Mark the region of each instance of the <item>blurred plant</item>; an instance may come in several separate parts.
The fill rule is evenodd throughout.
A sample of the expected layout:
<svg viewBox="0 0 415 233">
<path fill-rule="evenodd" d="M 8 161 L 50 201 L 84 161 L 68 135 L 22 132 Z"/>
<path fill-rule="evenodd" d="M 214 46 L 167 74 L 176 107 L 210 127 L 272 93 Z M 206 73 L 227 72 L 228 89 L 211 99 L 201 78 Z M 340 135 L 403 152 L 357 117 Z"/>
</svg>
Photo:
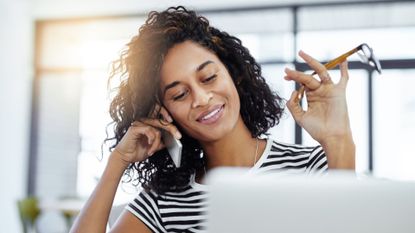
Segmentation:
<svg viewBox="0 0 415 233">
<path fill-rule="evenodd" d="M 28 197 L 23 199 L 22 199 L 17 202 L 19 213 L 23 228 L 23 232 L 26 233 L 32 232 L 36 232 L 36 221 L 41 213 L 41 211 L 38 205 L 38 199 L 35 197 Z"/>
<path fill-rule="evenodd" d="M 78 213 L 79 212 L 69 211 L 62 211 L 62 214 L 65 220 L 66 226 L 68 230 L 70 229 L 73 223 L 73 219 L 75 218 Z"/>
<path fill-rule="evenodd" d="M 65 220 L 66 226 L 69 233 L 69 231 L 75 218 L 79 212 L 79 210 L 68 209 L 64 209 L 60 211 Z M 82 200 L 78 197 L 76 196 L 63 196 L 58 199 L 61 201 L 69 200 L 71 201 L 78 200 Z"/>
</svg>

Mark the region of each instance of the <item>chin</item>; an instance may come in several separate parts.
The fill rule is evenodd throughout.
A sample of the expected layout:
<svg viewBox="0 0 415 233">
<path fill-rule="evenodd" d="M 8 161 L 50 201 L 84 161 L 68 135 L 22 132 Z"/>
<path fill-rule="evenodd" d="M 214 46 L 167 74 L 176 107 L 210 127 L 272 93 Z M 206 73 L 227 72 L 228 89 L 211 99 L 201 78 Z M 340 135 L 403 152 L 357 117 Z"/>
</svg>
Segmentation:
<svg viewBox="0 0 415 233">
<path fill-rule="evenodd" d="M 213 128 L 207 130 L 205 129 L 198 132 L 193 132 L 189 134 L 192 137 L 201 142 L 214 142 L 219 140 L 223 138 L 227 135 L 232 131 L 232 128 L 228 127 L 224 128 L 212 127 Z"/>
</svg>

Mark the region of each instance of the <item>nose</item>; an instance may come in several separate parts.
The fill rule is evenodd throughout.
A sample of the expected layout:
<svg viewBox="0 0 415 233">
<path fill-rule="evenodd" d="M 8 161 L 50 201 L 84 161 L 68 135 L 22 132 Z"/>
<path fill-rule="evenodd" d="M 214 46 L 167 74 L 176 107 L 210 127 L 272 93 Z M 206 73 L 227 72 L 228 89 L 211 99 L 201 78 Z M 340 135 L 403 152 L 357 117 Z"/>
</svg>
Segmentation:
<svg viewBox="0 0 415 233">
<path fill-rule="evenodd" d="M 193 98 L 192 107 L 195 108 L 206 105 L 209 103 L 213 96 L 212 92 L 203 88 L 198 88 L 193 90 Z"/>
</svg>

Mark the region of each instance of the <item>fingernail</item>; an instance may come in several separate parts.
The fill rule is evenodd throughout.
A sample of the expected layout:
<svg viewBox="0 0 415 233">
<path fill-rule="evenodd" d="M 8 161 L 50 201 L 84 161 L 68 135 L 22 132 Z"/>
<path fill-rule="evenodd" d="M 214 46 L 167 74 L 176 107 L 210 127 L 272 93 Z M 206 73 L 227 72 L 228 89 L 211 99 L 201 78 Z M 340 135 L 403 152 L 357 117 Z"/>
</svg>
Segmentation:
<svg viewBox="0 0 415 233">
<path fill-rule="evenodd" d="M 303 93 L 302 92 L 298 92 L 298 95 L 297 93 L 295 101 L 297 101 L 297 102 L 301 100 L 303 96 Z"/>
<path fill-rule="evenodd" d="M 181 139 L 182 137 L 181 133 L 178 131 L 177 132 L 176 130 L 175 135 L 177 139 Z"/>
</svg>

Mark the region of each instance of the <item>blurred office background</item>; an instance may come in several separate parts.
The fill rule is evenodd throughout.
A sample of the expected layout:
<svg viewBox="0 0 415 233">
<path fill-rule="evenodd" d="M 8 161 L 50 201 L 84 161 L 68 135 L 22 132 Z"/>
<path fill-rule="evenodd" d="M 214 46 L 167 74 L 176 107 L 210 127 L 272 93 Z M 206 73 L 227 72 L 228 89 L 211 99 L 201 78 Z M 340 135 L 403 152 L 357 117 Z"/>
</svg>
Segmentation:
<svg viewBox="0 0 415 233">
<path fill-rule="evenodd" d="M 372 174 L 378 177 L 402 180 L 415 180 L 415 155 L 411 148 L 415 134 L 415 37 L 415 1 L 410 1 L 280 0 L 185 1 L 81 0 L 0 0 L 0 130 L 1 161 L 0 166 L 1 193 L 0 198 L 2 232 L 21 232 L 21 227 L 16 201 L 32 194 L 40 199 L 42 212 L 37 221 L 39 232 L 67 232 L 62 210 L 79 208 L 81 202 L 62 202 L 62 200 L 81 200 L 90 194 L 105 165 L 107 149 L 101 155 L 101 143 L 106 136 L 105 129 L 110 120 L 108 114 L 109 96 L 106 85 L 110 62 L 116 58 L 122 48 L 136 32 L 150 10 L 160 10 L 172 5 L 183 5 L 200 11 L 217 27 L 238 36 L 262 65 L 264 75 L 269 83 L 281 96 L 288 99 L 294 87 L 294 83 L 283 81 L 283 67 L 295 67 L 305 71 L 306 67 L 296 54 L 301 48 L 323 62 L 335 57 L 365 42 L 371 46 L 383 67 L 382 75 L 377 74 L 372 68 L 360 63 L 357 54 L 349 58 L 350 78 L 347 94 L 352 127 L 357 148 L 357 172 Z M 288 112 L 279 125 L 270 131 L 278 140 L 295 143 L 316 144 L 309 136 L 295 125 Z M 135 195 L 137 191 L 133 186 L 123 185 L 118 193 L 116 203 L 124 202 Z M 333 72 L 333 77 L 337 77 L 339 73 Z"/>
</svg>

